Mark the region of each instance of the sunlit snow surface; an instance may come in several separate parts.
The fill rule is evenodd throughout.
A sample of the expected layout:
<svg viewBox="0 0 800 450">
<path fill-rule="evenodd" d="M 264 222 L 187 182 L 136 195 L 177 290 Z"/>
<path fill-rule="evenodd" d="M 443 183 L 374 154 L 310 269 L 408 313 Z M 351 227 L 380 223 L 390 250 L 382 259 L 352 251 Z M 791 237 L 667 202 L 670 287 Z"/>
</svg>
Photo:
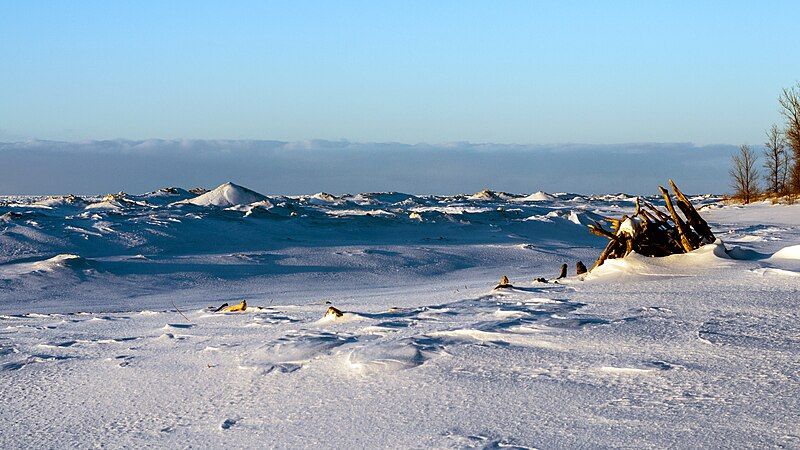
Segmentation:
<svg viewBox="0 0 800 450">
<path fill-rule="evenodd" d="M 719 207 L 712 196 L 694 198 L 722 241 L 689 254 L 662 258 L 631 257 L 610 262 L 582 279 L 573 275 L 577 259 L 590 265 L 606 242 L 587 233 L 585 225 L 604 216 L 618 216 L 633 209 L 633 197 L 541 193 L 516 195 L 489 191 L 456 197 L 415 196 L 393 193 L 288 197 L 263 196 L 230 184 L 199 196 L 179 188 L 142 195 L 72 198 L 0 197 L 0 378 L 3 400 L 0 448 L 122 446 L 237 448 L 283 447 L 395 448 L 754 447 L 800 447 L 800 206 Z M 214 313 L 207 307 L 244 300 L 251 306 L 243 313 Z M 561 263 L 568 263 L 571 277 L 558 283 L 534 283 L 536 277 L 554 278 Z M 509 276 L 516 288 L 492 291 L 501 274 Z M 339 318 L 323 317 L 328 301 L 345 313 Z"/>
</svg>

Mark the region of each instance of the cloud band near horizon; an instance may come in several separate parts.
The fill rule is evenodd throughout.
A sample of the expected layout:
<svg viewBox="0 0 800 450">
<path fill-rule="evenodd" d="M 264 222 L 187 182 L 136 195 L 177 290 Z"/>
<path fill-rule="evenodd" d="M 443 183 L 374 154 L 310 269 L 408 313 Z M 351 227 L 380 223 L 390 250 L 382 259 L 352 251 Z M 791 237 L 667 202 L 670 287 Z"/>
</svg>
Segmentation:
<svg viewBox="0 0 800 450">
<path fill-rule="evenodd" d="M 729 190 L 728 173 L 730 157 L 738 148 L 733 145 L 697 146 L 689 143 L 573 144 L 538 145 L 474 143 L 412 144 L 314 140 L 294 142 L 241 140 L 162 140 L 155 139 L 64 142 L 38 140 L 0 144 L 0 195 L 97 194 L 121 191 L 140 193 L 166 186 L 212 187 L 229 180 L 267 194 L 305 194 L 323 191 L 337 193 L 396 191 L 414 194 L 449 194 L 474 192 L 485 188 L 520 193 L 542 190 L 551 192 L 652 194 L 669 178 L 674 178 L 685 191 L 696 193 L 721 193 Z"/>
</svg>

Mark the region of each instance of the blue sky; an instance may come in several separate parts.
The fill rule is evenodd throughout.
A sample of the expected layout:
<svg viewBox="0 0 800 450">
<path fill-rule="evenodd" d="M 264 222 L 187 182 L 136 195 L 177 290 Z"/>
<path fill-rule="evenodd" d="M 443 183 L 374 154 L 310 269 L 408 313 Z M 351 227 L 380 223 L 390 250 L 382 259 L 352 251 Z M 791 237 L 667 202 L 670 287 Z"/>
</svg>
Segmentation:
<svg viewBox="0 0 800 450">
<path fill-rule="evenodd" d="M 402 1 L 269 2 L 23 1 L 1 0 L 0 5 L 0 142 L 34 138 L 59 140 L 177 138 L 206 139 L 346 139 L 363 142 L 434 143 L 456 141 L 536 144 L 574 142 L 603 144 L 636 142 L 761 143 L 765 129 L 779 118 L 776 99 L 780 89 L 800 81 L 800 1 L 665 2 L 536 2 Z"/>
</svg>

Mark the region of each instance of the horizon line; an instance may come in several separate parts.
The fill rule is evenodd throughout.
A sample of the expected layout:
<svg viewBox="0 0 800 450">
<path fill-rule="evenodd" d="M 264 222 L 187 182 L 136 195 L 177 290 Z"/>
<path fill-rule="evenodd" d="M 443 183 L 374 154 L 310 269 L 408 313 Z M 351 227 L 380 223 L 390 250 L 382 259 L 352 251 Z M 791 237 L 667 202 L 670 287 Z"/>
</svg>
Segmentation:
<svg viewBox="0 0 800 450">
<path fill-rule="evenodd" d="M 699 143 L 691 141 L 625 141 L 609 143 L 601 143 L 570 141 L 540 143 L 475 141 L 459 140 L 432 142 L 427 141 L 407 142 L 391 140 L 387 141 L 352 140 L 347 138 L 333 139 L 312 138 L 291 140 L 259 138 L 168 138 L 154 137 L 141 139 L 127 138 L 96 138 L 69 140 L 55 139 L 32 138 L 21 140 L 0 141 L 0 145 L 9 145 L 39 143 L 69 144 L 110 143 L 133 143 L 162 142 L 179 143 L 183 142 L 192 143 L 200 142 L 219 143 L 264 143 L 289 144 L 315 144 L 313 143 L 368 145 L 399 145 L 413 147 L 421 147 L 428 146 L 435 147 L 464 145 L 473 146 L 533 147 L 576 146 L 608 147 L 615 146 L 654 145 L 680 145 L 700 148 L 720 146 L 763 145 L 763 143 L 752 144 L 746 143 Z"/>
</svg>

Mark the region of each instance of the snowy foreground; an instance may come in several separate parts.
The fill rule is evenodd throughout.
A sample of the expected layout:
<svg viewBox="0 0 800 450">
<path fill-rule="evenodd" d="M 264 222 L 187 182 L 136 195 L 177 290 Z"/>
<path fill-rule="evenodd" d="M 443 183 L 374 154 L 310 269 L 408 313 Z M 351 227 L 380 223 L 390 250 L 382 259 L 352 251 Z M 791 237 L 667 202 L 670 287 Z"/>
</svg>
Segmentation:
<svg viewBox="0 0 800 450">
<path fill-rule="evenodd" d="M 800 206 L 719 206 L 711 196 L 693 198 L 721 241 L 684 256 L 614 260 L 580 279 L 573 274 L 576 260 L 591 264 L 606 242 L 588 233 L 585 225 L 603 216 L 618 216 L 634 207 L 632 197 L 536 193 L 528 196 L 488 192 L 458 197 L 421 197 L 392 193 L 345 196 L 266 197 L 232 184 L 199 196 L 178 188 L 148 194 L 74 198 L 0 197 L 0 448 L 81 447 L 328 447 L 349 448 L 800 447 Z M 243 313 L 213 313 L 210 308 L 245 300 L 250 307 Z M 556 283 L 535 283 L 535 277 L 554 278 L 561 263 L 568 263 L 571 277 Z M 514 290 L 491 290 L 502 274 L 510 277 Z M 346 313 L 341 318 L 323 317 L 329 302 Z"/>
</svg>

